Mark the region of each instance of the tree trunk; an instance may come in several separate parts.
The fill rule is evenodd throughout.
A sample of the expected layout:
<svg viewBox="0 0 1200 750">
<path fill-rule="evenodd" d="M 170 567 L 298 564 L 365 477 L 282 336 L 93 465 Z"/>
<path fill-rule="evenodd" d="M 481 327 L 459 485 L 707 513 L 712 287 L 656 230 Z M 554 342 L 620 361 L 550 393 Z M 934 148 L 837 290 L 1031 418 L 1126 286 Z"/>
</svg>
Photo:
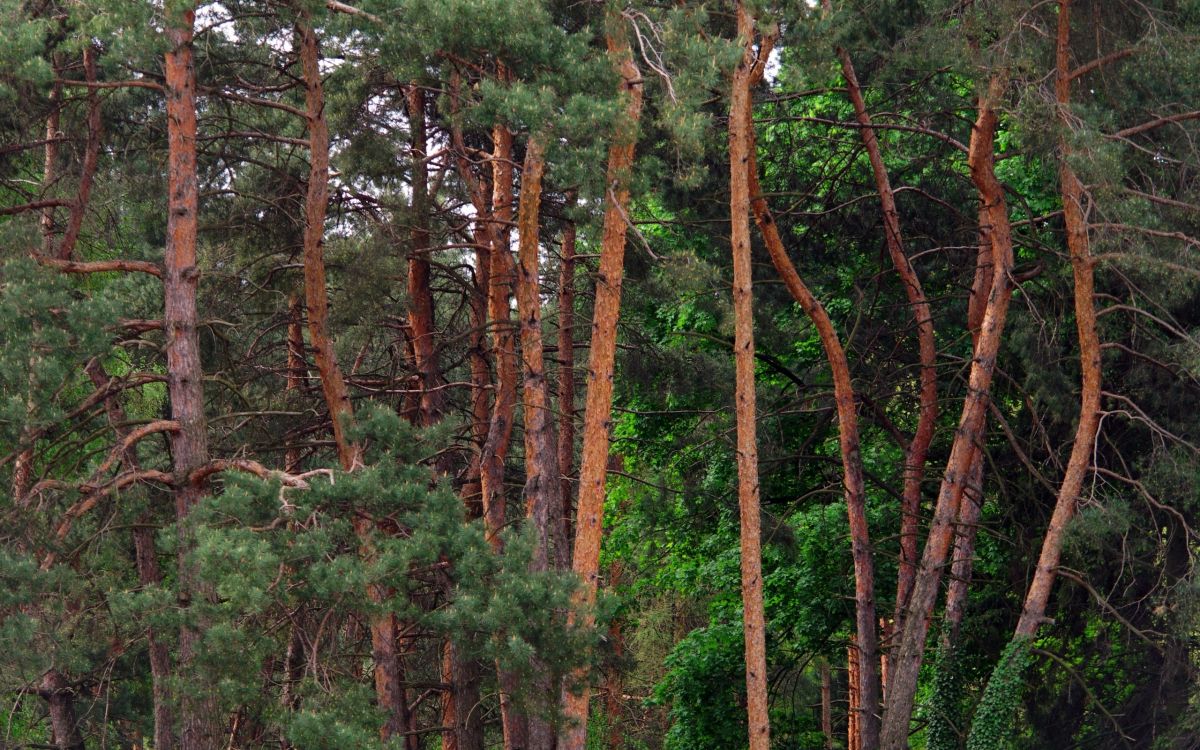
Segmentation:
<svg viewBox="0 0 1200 750">
<path fill-rule="evenodd" d="M 833 750 L 832 701 L 832 683 L 830 667 L 828 661 L 822 656 L 819 662 L 819 670 L 821 682 L 821 702 L 820 711 L 822 732 L 824 736 L 824 742 L 825 750 Z"/>
<path fill-rule="evenodd" d="M 1061 129 L 1059 170 L 1068 249 L 1073 269 L 1075 313 L 1079 343 L 1082 386 L 1080 416 L 1069 460 L 1043 544 L 1036 571 L 1027 593 L 1022 613 L 1013 638 L 1032 638 L 1042 622 L 1061 553 L 1064 529 L 1075 513 L 1080 491 L 1091 466 L 1092 452 L 1099 427 L 1101 392 L 1101 358 L 1094 303 L 1094 261 L 1091 255 L 1084 201 L 1084 187 L 1070 165 L 1071 149 L 1069 141 L 1070 73 L 1069 45 L 1071 0 L 1059 0 L 1059 9 L 1056 60 L 1057 65 L 1056 96 Z"/>
<path fill-rule="evenodd" d="M 195 673 L 196 652 L 204 624 L 196 622 L 187 612 L 193 598 L 200 595 L 195 566 L 190 559 L 194 533 L 188 516 L 206 492 L 206 487 L 189 479 L 191 473 L 208 462 L 207 428 L 204 410 L 203 377 L 197 328 L 196 294 L 200 272 L 196 265 L 198 182 L 196 163 L 196 137 L 195 76 L 192 42 L 195 9 L 189 4 L 178 14 L 171 14 L 166 32 L 170 47 L 165 56 L 165 80 L 168 139 L 168 221 L 163 279 L 168 391 L 172 418 L 180 425 L 171 435 L 171 454 L 176 481 L 175 501 L 179 538 L 178 597 L 184 615 L 179 634 L 178 668 L 189 684 L 181 688 L 179 747 L 183 750 L 208 750 L 218 745 L 220 732 L 215 695 Z"/>
<path fill-rule="evenodd" d="M 741 569 L 749 750 L 769 750 L 770 737 L 761 550 L 761 519 L 756 428 L 756 410 L 750 223 L 749 153 L 754 144 L 751 87 L 755 64 L 753 44 L 755 34 L 754 23 L 743 3 L 737 3 L 737 34 L 745 46 L 741 60 L 733 75 L 729 120 L 730 199 L 731 240 L 733 260 L 733 306 L 735 322 L 735 401 Z"/>
<path fill-rule="evenodd" d="M 560 493 L 561 505 L 555 560 L 555 567 L 560 570 L 568 570 L 571 560 L 571 540 L 573 536 L 571 489 L 571 477 L 574 458 L 575 428 L 574 317 L 575 293 L 575 259 L 576 227 L 573 221 L 567 220 L 563 229 L 558 304 L 558 343 L 559 435 L 559 469 L 562 477 Z M 575 194 L 570 190 L 567 195 L 567 206 L 574 204 Z"/>
<path fill-rule="evenodd" d="M 84 750 L 85 745 L 74 706 L 74 690 L 60 671 L 52 669 L 44 674 L 39 686 L 39 692 L 47 703 L 54 744 L 60 750 Z"/>
<path fill-rule="evenodd" d="M 329 137 L 324 114 L 324 101 L 319 64 L 319 41 L 306 17 L 298 27 L 301 45 L 301 61 L 305 84 L 305 97 L 310 146 L 310 172 L 305 207 L 304 245 L 304 282 L 311 344 L 331 422 L 339 460 L 344 471 L 353 471 L 362 464 L 360 447 L 349 440 L 346 430 L 353 424 L 353 407 L 337 362 L 333 341 L 328 329 L 329 306 L 323 252 L 324 225 L 328 200 Z M 396 634 L 397 624 L 393 613 L 373 615 L 370 622 L 376 701 L 387 716 L 380 730 L 381 739 L 386 741 L 407 731 L 407 708 L 398 659 Z M 374 556 L 370 539 L 374 525 L 371 520 L 356 515 L 354 523 L 364 559 L 369 560 Z M 377 583 L 368 583 L 367 593 L 372 602 L 383 602 L 388 596 L 387 588 Z"/>
<path fill-rule="evenodd" d="M 608 14 L 607 44 L 609 56 L 621 77 L 621 90 L 625 95 L 625 112 L 609 151 L 606 177 L 607 195 L 602 234 L 599 270 L 596 281 L 586 395 L 572 568 L 582 581 L 574 603 L 580 612 L 578 626 L 591 627 L 594 622 L 593 608 L 599 583 L 599 561 L 603 524 L 603 509 L 610 438 L 613 381 L 626 233 L 626 215 L 629 202 L 628 173 L 633 166 L 638 124 L 642 107 L 643 83 L 618 14 Z M 565 685 L 563 695 L 564 726 L 560 733 L 559 750 L 585 750 L 590 692 L 585 673 L 576 673 L 571 680 L 581 684 L 578 694 Z M 576 623 L 574 610 L 569 617 Z"/>
<path fill-rule="evenodd" d="M 938 592 L 941 574 L 949 552 L 962 495 L 969 478 L 973 456 L 982 439 L 982 431 L 994 369 L 1011 296 L 1012 238 L 1003 189 L 994 172 L 994 141 L 997 119 L 994 107 L 1000 93 L 1001 81 L 993 77 L 987 93 L 979 99 L 978 115 L 971 137 L 968 161 L 972 178 L 984 207 L 994 263 L 993 282 L 981 325 L 980 340 L 970 372 L 967 395 L 939 495 L 920 567 L 910 600 L 898 649 L 892 659 L 888 706 L 883 724 L 881 747 L 885 750 L 900 750 L 907 746 L 911 716 L 930 618 Z"/>
<path fill-rule="evenodd" d="M 489 541 L 497 552 L 503 548 L 500 533 L 506 522 L 506 499 L 504 487 L 505 461 L 511 440 L 516 401 L 517 377 L 515 336 L 510 311 L 516 272 L 509 247 L 513 197 L 512 134 L 501 124 L 493 129 L 494 148 L 492 160 L 493 183 L 491 247 L 489 268 L 488 311 L 492 334 L 495 371 L 495 396 L 488 431 L 481 458 L 481 485 L 484 516 Z"/>
<path fill-rule="evenodd" d="M 434 345 L 434 302 L 430 283 L 431 269 L 429 257 L 430 245 L 427 146 L 424 91 L 414 83 L 406 94 L 412 142 L 412 232 L 408 267 L 409 321 L 414 359 L 420 385 L 419 425 L 430 426 L 440 421 L 444 410 L 444 394 L 439 388 L 441 378 Z"/>
<path fill-rule="evenodd" d="M 856 635 L 859 657 L 857 695 L 861 703 L 850 708 L 859 726 L 864 748 L 873 748 L 877 741 L 879 721 L 880 683 L 876 622 L 874 572 L 865 505 L 866 500 L 859 444 L 858 422 L 852 381 L 847 358 L 828 313 L 802 280 L 787 254 L 777 227 L 762 194 L 757 171 L 756 158 L 753 147 L 748 155 L 749 178 L 754 216 L 774 265 L 789 291 L 814 324 L 831 368 L 835 401 L 839 422 L 839 443 L 843 466 L 843 478 L 855 573 Z"/>
<path fill-rule="evenodd" d="M 558 467 L 558 448 L 548 382 L 545 371 L 542 333 L 539 261 L 539 213 L 544 165 L 544 145 L 535 134 L 528 141 L 523 169 L 518 221 L 519 239 L 519 261 L 516 287 L 523 370 L 523 388 L 524 442 L 526 481 L 524 491 L 526 519 L 533 525 L 536 543 L 531 569 L 537 571 L 550 570 L 551 518 L 556 509 L 561 508 L 561 473 Z M 542 716 L 529 716 L 528 750 L 553 750 L 555 742 L 554 728 Z M 533 687 L 538 696 L 550 697 L 550 675 L 541 659 L 534 656 Z"/>
</svg>

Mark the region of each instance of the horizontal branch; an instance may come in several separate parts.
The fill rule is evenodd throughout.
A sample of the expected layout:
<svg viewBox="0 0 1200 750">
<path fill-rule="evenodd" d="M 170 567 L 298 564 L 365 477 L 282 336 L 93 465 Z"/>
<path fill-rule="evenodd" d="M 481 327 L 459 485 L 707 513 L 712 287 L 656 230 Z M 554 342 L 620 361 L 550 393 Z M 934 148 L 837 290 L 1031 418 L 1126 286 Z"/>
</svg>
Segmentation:
<svg viewBox="0 0 1200 750">
<path fill-rule="evenodd" d="M 136 272 L 145 273 L 160 278 L 162 277 L 162 268 L 157 264 L 145 261 L 127 260 L 113 260 L 81 262 L 50 258 L 38 255 L 35 260 L 41 265 L 68 273 L 86 274 L 90 273 L 120 271 L 125 272 Z"/>
<path fill-rule="evenodd" d="M 382 24 L 383 20 L 380 17 L 337 0 L 327 0 L 326 7 L 332 11 L 354 16 L 358 16 L 363 17 L 373 22 Z"/>
<path fill-rule="evenodd" d="M 134 88 L 142 88 L 160 91 L 164 91 L 164 86 L 154 81 L 142 79 L 133 79 L 118 81 L 91 81 L 68 79 L 56 79 L 55 83 L 73 87 L 82 87 L 90 89 L 111 89 Z"/>
<path fill-rule="evenodd" d="M 1200 111 L 1192 111 L 1169 116 L 1160 117 L 1135 126 L 1130 127 L 1117 132 L 1111 137 L 1118 138 L 1126 138 L 1169 124 L 1196 119 L 1200 119 Z"/>
<path fill-rule="evenodd" d="M 1138 48 L 1127 48 L 1102 56 L 1080 66 L 1071 71 L 1068 76 L 1069 81 L 1073 81 L 1103 66 L 1130 56 L 1136 52 Z"/>
<path fill-rule="evenodd" d="M 26 212 L 48 208 L 71 206 L 73 202 L 59 199 L 49 199 L 8 207 L 0 208 L 0 216 L 5 216 L 18 214 Z"/>
</svg>

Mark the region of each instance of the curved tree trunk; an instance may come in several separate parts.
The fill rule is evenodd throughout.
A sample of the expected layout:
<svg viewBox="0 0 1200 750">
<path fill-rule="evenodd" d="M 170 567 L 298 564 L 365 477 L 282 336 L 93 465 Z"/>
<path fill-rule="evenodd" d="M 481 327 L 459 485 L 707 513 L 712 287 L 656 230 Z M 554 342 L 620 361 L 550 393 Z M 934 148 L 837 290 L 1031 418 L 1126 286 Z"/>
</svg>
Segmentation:
<svg viewBox="0 0 1200 750">
<path fill-rule="evenodd" d="M 972 132 L 968 161 L 972 178 L 984 207 L 994 263 L 993 281 L 981 325 L 980 339 L 970 371 L 967 395 L 935 509 L 927 541 L 905 619 L 900 643 L 891 661 L 888 704 L 882 727 L 881 746 L 885 750 L 900 750 L 907 747 L 909 728 L 930 619 L 938 592 L 942 571 L 949 553 L 962 496 L 970 477 L 973 458 L 981 441 L 992 377 L 1013 288 L 1010 276 L 1013 253 L 1011 231 L 1003 189 L 995 175 L 994 140 L 997 122 L 995 102 L 1000 93 L 1001 80 L 992 78 L 987 93 L 980 97 L 977 118 Z"/>
<path fill-rule="evenodd" d="M 859 656 L 857 693 L 860 703 L 855 714 L 864 748 L 874 748 L 879 725 L 880 685 L 873 562 L 865 506 L 865 490 L 859 446 L 858 420 L 849 364 L 831 319 L 800 277 L 787 254 L 777 227 L 762 194 L 757 173 L 756 156 L 752 148 L 749 154 L 749 176 L 754 216 L 774 265 L 792 296 L 812 321 L 816 328 L 832 372 L 835 400 L 839 421 L 839 442 L 843 466 L 843 478 L 855 573 L 856 607 L 856 640 Z"/>
<path fill-rule="evenodd" d="M 329 306 L 323 250 L 324 228 L 328 199 L 329 137 L 324 112 L 324 99 L 319 66 L 320 57 L 318 40 L 306 16 L 298 26 L 310 147 L 310 173 L 305 205 L 304 250 L 305 297 L 313 358 L 320 376 L 324 398 L 329 412 L 339 461 L 344 471 L 353 471 L 361 465 L 361 448 L 347 437 L 347 431 L 353 424 L 353 407 L 337 361 L 332 337 L 328 329 Z M 376 700 L 386 717 L 379 734 L 384 741 L 408 731 L 408 714 L 397 651 L 397 624 L 393 613 L 373 615 L 370 622 Z M 356 515 L 353 525 L 361 543 L 361 553 L 368 561 L 373 555 L 370 538 L 374 531 L 371 520 Z M 382 602 L 388 595 L 386 588 L 379 583 L 368 583 L 367 596 L 374 602 Z"/>
<path fill-rule="evenodd" d="M 1084 204 L 1085 196 L 1082 184 L 1070 165 L 1071 149 L 1069 142 L 1070 72 L 1069 56 L 1071 0 L 1059 0 L 1059 11 L 1056 58 L 1057 66 L 1056 95 L 1062 132 L 1059 170 L 1068 248 L 1073 271 L 1075 313 L 1079 343 L 1082 387 L 1080 416 L 1069 460 L 1045 537 L 1036 570 L 1026 596 L 1023 611 L 1014 634 L 1015 638 L 1032 637 L 1043 620 L 1061 551 L 1065 526 L 1074 515 L 1082 485 L 1090 468 L 1093 447 L 1099 428 L 1101 392 L 1101 358 L 1094 302 L 1094 261 L 1091 255 Z"/>
</svg>

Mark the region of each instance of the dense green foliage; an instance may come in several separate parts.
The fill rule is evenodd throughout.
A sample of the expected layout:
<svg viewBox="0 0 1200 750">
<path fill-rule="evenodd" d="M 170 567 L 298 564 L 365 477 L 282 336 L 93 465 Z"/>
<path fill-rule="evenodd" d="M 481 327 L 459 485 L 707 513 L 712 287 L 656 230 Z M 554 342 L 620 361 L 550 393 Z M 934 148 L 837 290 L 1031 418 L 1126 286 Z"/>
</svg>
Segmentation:
<svg viewBox="0 0 1200 750">
<path fill-rule="evenodd" d="M 729 75 L 739 56 L 729 2 L 583 3 L 560 0 L 392 0 L 201 3 L 197 17 L 200 333 L 211 458 L 254 467 L 213 471 L 209 493 L 190 517 L 195 547 L 181 548 L 167 429 L 122 446 L 128 432 L 170 418 L 161 282 L 145 272 L 62 273 L 47 262 L 75 210 L 83 211 L 74 261 L 161 261 L 167 228 L 162 2 L 0 0 L 0 655 L 2 746 L 70 746 L 50 731 L 47 674 L 62 675 L 86 747 L 146 747 L 155 722 L 154 643 L 175 657 L 181 624 L 203 631 L 196 671 L 161 684 L 172 707 L 184 682 L 210 685 L 230 747 L 364 748 L 441 746 L 448 645 L 479 672 L 474 713 L 490 747 L 502 745 L 499 672 L 516 676 L 518 711 L 556 721 L 562 680 L 596 684 L 590 746 L 677 750 L 735 749 L 747 745 L 734 432 L 726 123 Z M 1078 73 L 1064 129 L 1054 97 L 1055 5 L 999 0 L 846 0 L 832 5 L 761 1 L 751 9 L 780 39 L 754 101 L 761 184 L 793 261 L 829 314 L 847 351 L 859 413 L 879 616 L 889 622 L 895 607 L 905 450 L 917 426 L 920 362 L 909 303 L 887 253 L 877 188 L 834 49 L 845 48 L 856 66 L 896 198 L 906 249 L 933 310 L 939 413 L 920 506 L 922 543 L 966 394 L 972 344 L 966 316 L 981 231 L 965 150 L 986 81 L 1001 80 L 996 166 L 1014 227 L 1016 289 L 989 401 L 980 520 L 965 616 L 953 639 L 942 633 L 939 602 L 922 671 L 913 748 L 1196 748 L 1199 594 L 1194 563 L 1200 492 L 1200 136 L 1197 2 L 1075 1 L 1071 59 Z M 588 336 L 610 148 L 624 112 L 606 43 L 617 28 L 627 35 L 648 91 L 632 178 L 602 563 L 605 590 L 596 628 L 573 627 L 575 575 L 530 570 L 537 538 L 526 514 L 522 409 L 506 458 L 507 520 L 502 551 L 489 543 L 478 503 L 480 437 L 471 405 L 495 392 L 494 320 L 476 319 L 488 288 L 471 189 L 491 195 L 494 127 L 512 130 L 518 169 L 533 135 L 549 144 L 541 218 L 543 324 L 553 393 L 572 377 L 577 398 L 554 408 L 580 423 L 586 397 Z M 756 243 L 754 297 L 765 592 L 773 747 L 846 747 L 855 590 L 830 367 L 815 328 Z M 1080 361 L 1058 170 L 1065 143 L 1084 185 L 1103 354 L 1102 426 L 1042 628 L 1032 640 L 1012 640 L 1079 420 Z M 317 28 L 333 163 L 324 244 L 335 351 L 353 398 L 364 466 L 339 470 L 320 378 L 310 352 L 290 362 L 288 336 L 302 330 L 304 210 L 310 172 L 296 24 Z M 413 739 L 380 740 L 369 623 L 394 615 Z M 421 392 L 407 276 L 414 257 L 430 260 L 441 423 L 418 429 Z M 564 234 L 578 228 L 573 372 L 562 373 L 558 342 Z M 414 130 L 405 97 L 424 90 L 430 201 L 414 201 Z M 179 570 L 195 568 L 204 596 L 180 602 Z M 85 176 L 89 137 L 100 139 L 95 177 Z M 83 50 L 96 55 L 97 81 L 85 81 Z M 144 578 L 148 537 L 159 580 Z M 821 724 L 822 700 L 831 704 L 831 739 Z M 90 130 L 88 107 L 99 106 L 102 128 Z"/>
</svg>

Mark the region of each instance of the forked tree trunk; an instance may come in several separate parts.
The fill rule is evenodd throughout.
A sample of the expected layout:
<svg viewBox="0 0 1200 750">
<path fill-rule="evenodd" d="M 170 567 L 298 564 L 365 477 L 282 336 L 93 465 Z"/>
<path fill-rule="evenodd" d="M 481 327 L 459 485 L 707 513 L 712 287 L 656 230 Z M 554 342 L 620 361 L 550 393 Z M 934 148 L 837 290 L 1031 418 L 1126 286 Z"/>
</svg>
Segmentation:
<svg viewBox="0 0 1200 750">
<path fill-rule="evenodd" d="M 931 614 L 938 592 L 941 574 L 948 556 L 964 490 L 970 477 L 973 459 L 981 440 L 992 378 L 1011 296 L 1012 238 L 1003 189 L 995 174 L 994 143 L 997 119 L 994 107 L 1001 92 L 1001 81 L 993 77 L 986 93 L 980 97 L 977 118 L 971 136 L 968 161 L 972 178 L 987 216 L 987 229 L 994 263 L 993 280 L 982 322 L 979 342 L 969 376 L 968 391 L 937 502 L 898 648 L 891 661 L 888 704 L 883 723 L 881 746 L 884 750 L 901 750 L 907 746 L 911 717 Z"/>
<path fill-rule="evenodd" d="M 175 500 L 179 539 L 178 597 L 183 613 L 178 646 L 178 670 L 188 683 L 180 688 L 179 739 L 180 750 L 209 750 L 220 743 L 220 720 L 211 688 L 195 677 L 196 652 L 204 627 L 187 612 L 194 597 L 202 596 L 194 563 L 190 559 L 194 535 L 189 516 L 207 488 L 189 479 L 192 472 L 208 463 L 207 427 L 204 411 L 203 376 L 198 340 L 196 298 L 200 272 L 196 264 L 198 185 L 196 158 L 197 127 L 193 51 L 194 8 L 190 4 L 168 18 L 167 36 L 170 47 L 165 56 L 165 80 L 168 144 L 168 222 L 163 276 L 165 345 L 167 362 L 167 384 L 172 418 L 179 426 L 171 435 L 171 454 L 176 481 Z"/>
<path fill-rule="evenodd" d="M 1029 638 L 1034 636 L 1043 619 L 1061 553 L 1065 527 L 1074 515 L 1084 480 L 1091 466 L 1091 457 L 1099 427 L 1101 396 L 1101 358 L 1094 302 L 1094 260 L 1091 256 L 1083 186 L 1070 163 L 1072 152 L 1069 140 L 1070 74 L 1070 18 L 1071 0 L 1059 0 L 1059 10 L 1056 57 L 1057 68 L 1056 95 L 1061 132 L 1059 173 L 1068 247 L 1073 271 L 1075 312 L 1080 351 L 1081 381 L 1081 410 L 1072 450 L 1043 544 L 1035 574 L 1027 592 L 1023 610 L 1013 638 Z"/>
<path fill-rule="evenodd" d="M 828 313 L 807 287 L 788 256 L 777 227 L 762 194 L 757 171 L 756 158 L 753 148 L 749 154 L 749 176 L 754 216 L 773 263 L 789 292 L 814 324 L 831 368 L 835 401 L 839 422 L 839 444 L 843 466 L 843 481 L 855 577 L 856 642 L 859 655 L 856 692 L 859 703 L 851 706 L 851 715 L 855 717 L 864 748 L 873 748 L 877 741 L 879 723 L 880 683 L 873 561 L 865 507 L 866 499 L 859 443 L 858 419 L 851 375 L 847 358 Z"/>
<path fill-rule="evenodd" d="M 846 49 L 839 47 L 836 51 L 858 123 L 862 126 L 859 130 L 871 167 L 881 203 L 886 245 L 894 267 L 904 287 L 917 332 L 920 366 L 919 414 L 917 427 L 905 453 L 904 479 L 900 535 L 901 549 L 894 618 L 885 633 L 902 628 L 903 612 L 912 588 L 917 566 L 919 513 L 925 466 L 937 419 L 936 347 L 930 308 L 917 275 L 904 250 L 898 210 L 889 176 L 851 57 Z M 826 12 L 831 11 L 831 0 L 823 0 Z"/>
<path fill-rule="evenodd" d="M 593 609 L 599 583 L 599 560 L 602 537 L 606 474 L 609 452 L 617 325 L 619 315 L 626 233 L 626 216 L 630 198 L 629 173 L 633 165 L 643 94 L 643 83 L 619 15 L 611 12 L 606 19 L 608 54 L 621 78 L 621 90 L 625 97 L 625 111 L 609 150 L 606 177 L 606 206 L 603 223 L 599 270 L 596 280 L 589 358 L 572 568 L 582 581 L 574 601 L 580 617 L 571 612 L 571 622 L 585 628 L 594 625 Z M 563 687 L 564 726 L 560 733 L 559 750 L 585 750 L 590 690 L 584 673 L 576 673 L 569 682 L 582 683 Z"/>
<path fill-rule="evenodd" d="M 751 187 L 749 182 L 750 150 L 754 148 L 751 89 L 755 64 L 754 48 L 755 24 L 742 1 L 737 3 L 737 30 L 744 47 L 741 59 L 733 75 L 729 116 L 730 207 L 733 284 L 736 440 L 740 539 L 740 562 L 749 743 L 750 750 L 770 750 L 770 737 L 761 548 L 761 518 L 756 427 L 756 409 L 750 222 Z"/>
</svg>

